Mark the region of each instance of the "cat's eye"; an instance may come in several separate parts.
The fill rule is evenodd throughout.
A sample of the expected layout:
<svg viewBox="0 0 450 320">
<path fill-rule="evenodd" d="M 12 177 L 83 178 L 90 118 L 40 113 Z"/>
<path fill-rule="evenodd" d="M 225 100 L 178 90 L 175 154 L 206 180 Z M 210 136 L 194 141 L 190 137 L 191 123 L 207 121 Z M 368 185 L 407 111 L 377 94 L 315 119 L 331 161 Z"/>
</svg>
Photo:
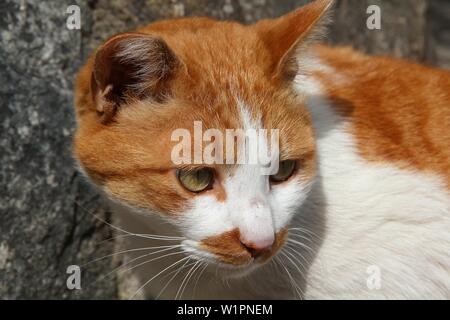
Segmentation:
<svg viewBox="0 0 450 320">
<path fill-rule="evenodd" d="M 214 173 L 212 169 L 206 168 L 200 168 L 202 169 L 190 170 L 178 170 L 177 175 L 178 179 L 183 187 L 192 192 L 197 193 L 210 189 L 212 185 L 214 178 Z"/>
<path fill-rule="evenodd" d="M 293 175 L 295 171 L 297 166 L 297 162 L 294 160 L 287 160 L 280 162 L 280 163 L 278 172 L 270 177 L 271 181 L 275 183 L 280 183 L 286 181 Z"/>
</svg>

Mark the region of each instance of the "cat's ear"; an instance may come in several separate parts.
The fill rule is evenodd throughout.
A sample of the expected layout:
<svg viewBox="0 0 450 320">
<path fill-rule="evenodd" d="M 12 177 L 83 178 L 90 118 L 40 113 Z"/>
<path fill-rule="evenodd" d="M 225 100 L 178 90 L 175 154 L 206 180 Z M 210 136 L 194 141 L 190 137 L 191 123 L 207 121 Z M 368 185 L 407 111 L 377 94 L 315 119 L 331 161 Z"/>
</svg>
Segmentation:
<svg viewBox="0 0 450 320">
<path fill-rule="evenodd" d="M 169 82 L 181 63 L 175 54 L 161 38 L 139 33 L 124 33 L 110 39 L 98 49 L 95 55 L 93 70 L 91 78 L 91 91 L 97 111 L 100 115 L 103 123 L 111 121 L 119 107 L 128 99 L 140 99 L 150 97 L 156 100 L 162 100 L 167 94 L 170 87 Z"/>
<path fill-rule="evenodd" d="M 317 0 L 277 19 L 263 20 L 255 25 L 263 41 L 270 51 L 272 56 L 272 63 L 271 68 L 275 76 L 280 76 L 285 78 L 292 79 L 299 72 L 301 55 L 303 51 L 309 47 L 312 41 L 320 37 L 325 32 L 324 27 L 328 21 L 327 17 L 334 2 L 333 0 Z"/>
</svg>

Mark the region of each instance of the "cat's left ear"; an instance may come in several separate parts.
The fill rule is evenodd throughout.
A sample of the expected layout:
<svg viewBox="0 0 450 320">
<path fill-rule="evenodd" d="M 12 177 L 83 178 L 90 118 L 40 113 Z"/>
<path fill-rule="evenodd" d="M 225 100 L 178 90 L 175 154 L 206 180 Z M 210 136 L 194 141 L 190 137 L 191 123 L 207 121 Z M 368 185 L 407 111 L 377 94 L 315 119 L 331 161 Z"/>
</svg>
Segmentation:
<svg viewBox="0 0 450 320">
<path fill-rule="evenodd" d="M 293 79 L 299 72 L 302 54 L 309 46 L 312 40 L 316 39 L 324 33 L 324 26 L 326 23 L 328 14 L 334 3 L 334 0 L 316 0 L 288 14 L 276 19 L 263 20 L 256 24 L 255 26 L 263 41 L 270 51 L 272 56 L 272 60 L 271 69 L 274 75 L 282 78 Z"/>
</svg>

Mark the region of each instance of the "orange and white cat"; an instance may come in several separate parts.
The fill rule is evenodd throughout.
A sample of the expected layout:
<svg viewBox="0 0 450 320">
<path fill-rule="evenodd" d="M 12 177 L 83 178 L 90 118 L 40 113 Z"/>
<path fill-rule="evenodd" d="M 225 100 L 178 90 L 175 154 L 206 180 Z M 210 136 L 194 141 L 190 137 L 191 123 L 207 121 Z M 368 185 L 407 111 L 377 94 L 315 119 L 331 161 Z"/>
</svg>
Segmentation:
<svg viewBox="0 0 450 320">
<path fill-rule="evenodd" d="M 319 0 L 277 19 L 264 20 L 252 25 L 201 18 L 191 18 L 162 21 L 111 38 L 96 51 L 79 74 L 76 89 L 76 107 L 78 124 L 73 151 L 82 171 L 112 202 L 121 218 L 123 228 L 133 232 L 138 247 L 151 247 L 158 251 L 140 252 L 127 267 L 141 264 L 138 291 L 148 298 L 175 298 L 218 299 L 229 298 L 264 299 L 407 299 L 450 298 L 450 73 L 389 57 L 369 57 L 346 48 L 331 48 L 314 44 L 311 40 L 319 33 L 333 1 Z M 182 128 L 191 132 L 195 121 L 201 121 L 203 128 L 224 132 L 229 129 L 277 129 L 280 133 L 279 171 L 271 176 L 260 175 L 258 164 L 174 164 L 171 155 L 176 142 L 172 138 L 173 131 Z M 263 141 L 261 148 L 268 148 L 269 142 Z"/>
</svg>

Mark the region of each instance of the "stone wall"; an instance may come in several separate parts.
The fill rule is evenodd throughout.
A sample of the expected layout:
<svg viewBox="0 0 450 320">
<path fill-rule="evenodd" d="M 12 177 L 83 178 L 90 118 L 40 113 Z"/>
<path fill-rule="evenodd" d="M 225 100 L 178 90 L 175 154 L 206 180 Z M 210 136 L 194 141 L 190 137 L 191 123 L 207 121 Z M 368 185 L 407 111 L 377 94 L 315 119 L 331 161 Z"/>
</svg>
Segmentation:
<svg viewBox="0 0 450 320">
<path fill-rule="evenodd" d="M 114 242 L 100 242 L 112 236 L 110 228 L 93 217 L 93 213 L 110 222 L 110 215 L 101 204 L 99 197 L 76 171 L 70 151 L 75 122 L 72 107 L 74 76 L 90 52 L 106 37 L 158 19 L 181 16 L 206 15 L 222 19 L 234 19 L 249 23 L 261 18 L 278 16 L 307 2 L 299 0 L 221 0 L 217 1 L 197 0 L 150 0 L 142 1 L 112 0 L 44 1 L 22 0 L 2 0 L 0 4 L 0 299 L 21 299 L 96 298 L 113 299 L 118 297 L 117 280 L 114 276 L 103 281 L 95 282 L 101 275 L 111 271 L 118 262 L 110 257 L 83 267 L 83 290 L 74 293 L 66 288 L 66 269 L 68 265 L 82 263 L 113 253 Z M 352 45 L 366 52 L 377 54 L 389 54 L 450 68 L 450 2 L 446 0 L 340 0 L 337 4 L 335 20 L 330 32 L 330 43 Z M 366 8 L 371 4 L 378 4 L 382 9 L 382 31 L 369 31 L 366 27 Z M 75 3 L 81 7 L 83 29 L 70 31 L 66 27 L 66 8 Z"/>
</svg>

